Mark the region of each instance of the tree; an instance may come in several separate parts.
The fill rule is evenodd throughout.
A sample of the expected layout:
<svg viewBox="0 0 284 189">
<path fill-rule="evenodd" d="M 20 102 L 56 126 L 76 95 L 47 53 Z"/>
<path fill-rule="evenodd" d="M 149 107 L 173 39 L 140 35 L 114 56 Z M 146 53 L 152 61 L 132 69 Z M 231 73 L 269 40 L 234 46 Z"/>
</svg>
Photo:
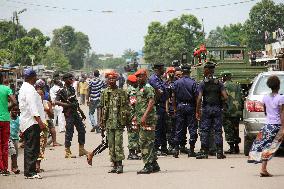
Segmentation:
<svg viewBox="0 0 284 189">
<path fill-rule="evenodd" d="M 284 26 L 284 5 L 282 4 L 277 5 L 271 0 L 263 0 L 254 6 L 253 6 L 249 14 L 249 18 L 246 22 L 245 25 L 245 29 L 247 36 L 248 47 L 252 50 L 260 50 L 264 49 L 265 40 L 264 35 L 265 31 L 267 31 L 271 34 L 279 27 L 283 28 Z M 268 42 L 272 42 L 270 39 Z"/>
<path fill-rule="evenodd" d="M 99 59 L 98 55 L 95 54 L 95 52 L 92 52 L 91 54 L 87 56 L 85 61 L 86 63 L 86 67 L 92 69 L 102 69 L 103 67 L 103 65 L 101 63 L 103 62 L 99 61 Z"/>
<path fill-rule="evenodd" d="M 236 23 L 238 24 L 231 24 L 228 26 L 226 26 L 226 25 L 222 28 L 218 26 L 215 30 L 210 31 L 207 39 L 206 40 L 206 45 L 209 46 L 221 46 L 236 45 L 241 46 L 246 45 L 246 36 L 243 25 L 240 23 Z"/>
<path fill-rule="evenodd" d="M 131 60 L 135 59 L 138 55 L 138 53 L 131 49 L 128 49 L 124 50 L 122 57 L 123 58 L 126 60 L 127 59 L 131 59 Z"/>
<path fill-rule="evenodd" d="M 200 45 L 204 40 L 203 33 L 201 29 L 201 25 L 196 17 L 192 15 L 182 15 L 181 17 L 170 20 L 167 24 L 163 25 L 159 22 L 153 22 L 149 25 L 147 34 L 145 37 L 144 53 L 145 57 L 145 61 L 149 63 L 153 63 L 162 62 L 169 65 L 172 61 L 176 59 L 180 59 L 182 53 L 192 54 L 194 48 Z"/>
<path fill-rule="evenodd" d="M 64 55 L 67 57 L 73 69 L 79 69 L 83 67 L 84 63 L 84 57 L 85 59 L 87 53 L 90 49 L 89 39 L 88 36 L 81 32 L 75 32 L 74 28 L 70 26 L 64 26 L 63 28 L 57 29 L 53 31 L 54 36 L 52 40 L 51 45 L 53 47 L 58 47 L 63 50 Z"/>
<path fill-rule="evenodd" d="M 47 52 L 42 61 L 45 66 L 49 69 L 53 69 L 57 71 L 67 71 L 69 70 L 71 66 L 70 66 L 68 58 L 66 58 L 62 50 L 63 49 L 61 49 L 57 47 L 50 47 Z"/>
</svg>

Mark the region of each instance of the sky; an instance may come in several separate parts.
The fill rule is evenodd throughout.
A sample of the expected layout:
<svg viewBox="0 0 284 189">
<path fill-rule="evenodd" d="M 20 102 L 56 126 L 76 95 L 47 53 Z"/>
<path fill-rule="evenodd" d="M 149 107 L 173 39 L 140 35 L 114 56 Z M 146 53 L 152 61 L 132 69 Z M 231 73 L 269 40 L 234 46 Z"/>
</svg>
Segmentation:
<svg viewBox="0 0 284 189">
<path fill-rule="evenodd" d="M 253 5 L 261 0 L 252 1 L 245 3 L 228 6 L 203 9 L 195 9 L 206 6 L 217 6 L 223 4 L 239 2 L 244 0 L 205 0 L 201 1 L 185 0 L 96 0 L 6 0 L 0 0 L 0 20 L 11 20 L 14 11 L 19 11 L 25 8 L 28 10 L 19 15 L 20 23 L 28 30 L 34 27 L 39 29 L 46 35 L 52 37 L 52 31 L 65 25 L 69 25 L 75 28 L 76 31 L 80 31 L 88 35 L 92 49 L 97 53 L 111 53 L 117 56 L 121 55 L 125 49 L 131 48 L 136 51 L 141 50 L 144 45 L 144 37 L 147 33 L 147 27 L 153 21 L 158 21 L 162 23 L 166 23 L 170 20 L 185 14 L 194 14 L 199 20 L 203 19 L 205 31 L 207 33 L 219 26 L 227 25 L 233 23 L 243 23 L 249 16 L 249 12 Z M 284 3 L 284 0 L 273 0 L 277 3 Z M 111 13 L 101 13 L 108 10 L 114 11 Z M 164 12 L 152 12 L 154 11 L 162 11 Z M 174 11 L 165 11 L 166 10 L 176 10 Z M 58 8 L 50 8 L 52 7 L 60 7 Z M 186 11 L 183 9 L 191 9 Z"/>
</svg>

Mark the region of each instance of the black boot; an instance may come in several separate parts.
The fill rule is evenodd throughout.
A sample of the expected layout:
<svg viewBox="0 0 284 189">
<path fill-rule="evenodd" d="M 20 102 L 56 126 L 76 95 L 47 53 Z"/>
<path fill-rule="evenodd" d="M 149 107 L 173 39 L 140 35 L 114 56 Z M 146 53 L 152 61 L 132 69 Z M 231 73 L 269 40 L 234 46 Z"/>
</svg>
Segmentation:
<svg viewBox="0 0 284 189">
<path fill-rule="evenodd" d="M 127 158 L 129 160 L 135 160 L 134 155 L 135 154 L 135 150 L 133 150 L 129 149 L 129 154 Z"/>
<path fill-rule="evenodd" d="M 141 170 L 136 173 L 138 174 L 149 174 L 153 172 L 153 168 L 151 164 L 145 164 L 144 168 Z"/>
<path fill-rule="evenodd" d="M 191 146 L 189 152 L 188 153 L 188 157 L 196 157 L 196 153 L 194 152 L 194 148 L 196 147 Z"/>
<path fill-rule="evenodd" d="M 162 147 L 161 148 L 161 156 L 167 156 L 168 154 L 168 150 L 166 146 Z"/>
<path fill-rule="evenodd" d="M 188 154 L 188 150 L 185 146 L 181 146 L 180 148 L 180 152 L 184 154 Z"/>
<path fill-rule="evenodd" d="M 122 161 L 118 161 L 117 164 L 117 166 L 116 173 L 119 174 L 123 173 L 123 168 Z"/>
<path fill-rule="evenodd" d="M 168 151 L 168 155 L 173 155 L 173 153 L 174 147 L 171 145 L 169 145 Z"/>
<path fill-rule="evenodd" d="M 201 149 L 200 152 L 199 151 L 196 155 L 196 159 L 208 159 L 208 149 Z"/>
<path fill-rule="evenodd" d="M 229 143 L 229 147 L 230 146 L 229 150 L 224 152 L 226 154 L 234 154 L 235 152 L 234 144 L 233 143 Z"/>
<path fill-rule="evenodd" d="M 239 144 L 237 143 L 235 143 L 234 150 L 235 154 L 239 154 L 240 153 Z"/>
<path fill-rule="evenodd" d="M 111 170 L 107 172 L 110 173 L 116 173 L 117 171 L 117 165 L 118 167 L 117 162 L 113 162 L 113 166 Z"/>
<path fill-rule="evenodd" d="M 216 154 L 217 159 L 225 159 L 226 157 L 223 153 L 223 146 L 217 146 L 217 156 Z"/>
<path fill-rule="evenodd" d="M 154 161 L 152 164 L 153 169 L 153 173 L 158 172 L 160 171 L 160 167 L 157 162 L 158 161 Z"/>
<path fill-rule="evenodd" d="M 179 148 L 177 145 L 173 150 L 173 157 L 175 158 L 179 158 Z"/>
</svg>

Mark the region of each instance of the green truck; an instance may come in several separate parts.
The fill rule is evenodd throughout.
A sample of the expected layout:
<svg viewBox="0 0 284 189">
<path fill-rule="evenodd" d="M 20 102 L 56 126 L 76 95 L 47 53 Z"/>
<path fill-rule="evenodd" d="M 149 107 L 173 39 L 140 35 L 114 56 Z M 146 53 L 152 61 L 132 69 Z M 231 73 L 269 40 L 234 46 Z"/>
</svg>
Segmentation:
<svg viewBox="0 0 284 189">
<path fill-rule="evenodd" d="M 267 67 L 255 64 L 251 64 L 247 48 L 245 47 L 231 46 L 226 47 L 206 47 L 207 51 L 207 59 L 216 63 L 215 76 L 221 79 L 221 73 L 226 70 L 232 72 L 232 79 L 237 82 L 241 84 L 242 88 L 246 91 L 248 90 L 250 86 L 252 81 L 258 74 L 262 72 L 267 71 Z M 197 81 L 203 80 L 203 67 L 204 63 L 198 63 L 198 60 L 194 58 L 191 72 L 191 76 Z"/>
</svg>

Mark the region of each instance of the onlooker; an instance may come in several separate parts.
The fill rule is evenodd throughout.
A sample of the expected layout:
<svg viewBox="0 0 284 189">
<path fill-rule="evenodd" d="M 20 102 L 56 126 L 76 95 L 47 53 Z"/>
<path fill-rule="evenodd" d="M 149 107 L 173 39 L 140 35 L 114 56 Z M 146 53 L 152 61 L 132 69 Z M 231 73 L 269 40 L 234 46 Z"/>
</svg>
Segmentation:
<svg viewBox="0 0 284 189">
<path fill-rule="evenodd" d="M 100 102 L 100 98 L 103 88 L 105 88 L 105 83 L 99 78 L 100 74 L 98 70 L 94 70 L 94 78 L 89 84 L 88 92 L 87 93 L 87 105 L 89 105 L 89 114 L 91 125 L 92 127 L 91 132 L 95 132 L 95 130 L 98 134 L 100 132 L 99 127 L 97 123 L 97 109 Z"/>
<path fill-rule="evenodd" d="M 20 172 L 20 170 L 18 168 L 17 162 L 18 152 L 19 134 L 20 132 L 19 123 L 19 119 L 18 115 L 19 113 L 18 106 L 14 106 L 11 111 L 10 131 L 9 151 L 9 153 L 11 157 L 11 171 L 15 173 L 15 174 L 19 174 Z"/>
<path fill-rule="evenodd" d="M 80 101 L 80 105 L 85 104 L 85 101 L 87 93 L 88 88 L 88 84 L 85 77 L 84 76 L 79 84 Z"/>
<path fill-rule="evenodd" d="M 119 88 L 123 88 L 125 81 L 125 79 L 122 73 L 120 73 L 118 81 L 118 84 Z"/>
<path fill-rule="evenodd" d="M 3 85 L 3 78 L 1 72 L 0 74 L 0 174 L 5 176 L 9 175 L 8 166 L 8 145 L 10 133 L 10 114 L 8 109 L 15 105 L 17 103 L 15 97 L 14 97 L 11 89 L 7 86 Z M 8 101 L 10 101 L 11 104 L 9 108 Z"/>
<path fill-rule="evenodd" d="M 266 117 L 266 124 L 262 127 L 255 140 L 251 148 L 249 155 L 248 163 L 262 163 L 260 174 L 261 177 L 269 177 L 273 176 L 267 171 L 267 164 L 279 147 L 282 141 L 284 134 L 284 96 L 278 94 L 280 87 L 280 79 L 276 76 L 270 76 L 267 81 L 267 85 L 272 91 L 271 93 L 263 97 L 262 103 L 264 104 L 264 110 Z"/>
<path fill-rule="evenodd" d="M 26 69 L 24 72 L 25 81 L 21 87 L 18 99 L 19 99 L 20 117 L 20 129 L 23 134 L 23 138 L 25 146 L 24 149 L 24 176 L 29 179 L 41 179 L 42 177 L 36 173 L 36 163 L 40 149 L 40 131 L 47 127 L 44 123 L 45 119 L 44 109 L 41 98 L 35 89 L 34 85 L 37 79 L 37 76 L 35 71 L 31 69 Z"/>
</svg>

